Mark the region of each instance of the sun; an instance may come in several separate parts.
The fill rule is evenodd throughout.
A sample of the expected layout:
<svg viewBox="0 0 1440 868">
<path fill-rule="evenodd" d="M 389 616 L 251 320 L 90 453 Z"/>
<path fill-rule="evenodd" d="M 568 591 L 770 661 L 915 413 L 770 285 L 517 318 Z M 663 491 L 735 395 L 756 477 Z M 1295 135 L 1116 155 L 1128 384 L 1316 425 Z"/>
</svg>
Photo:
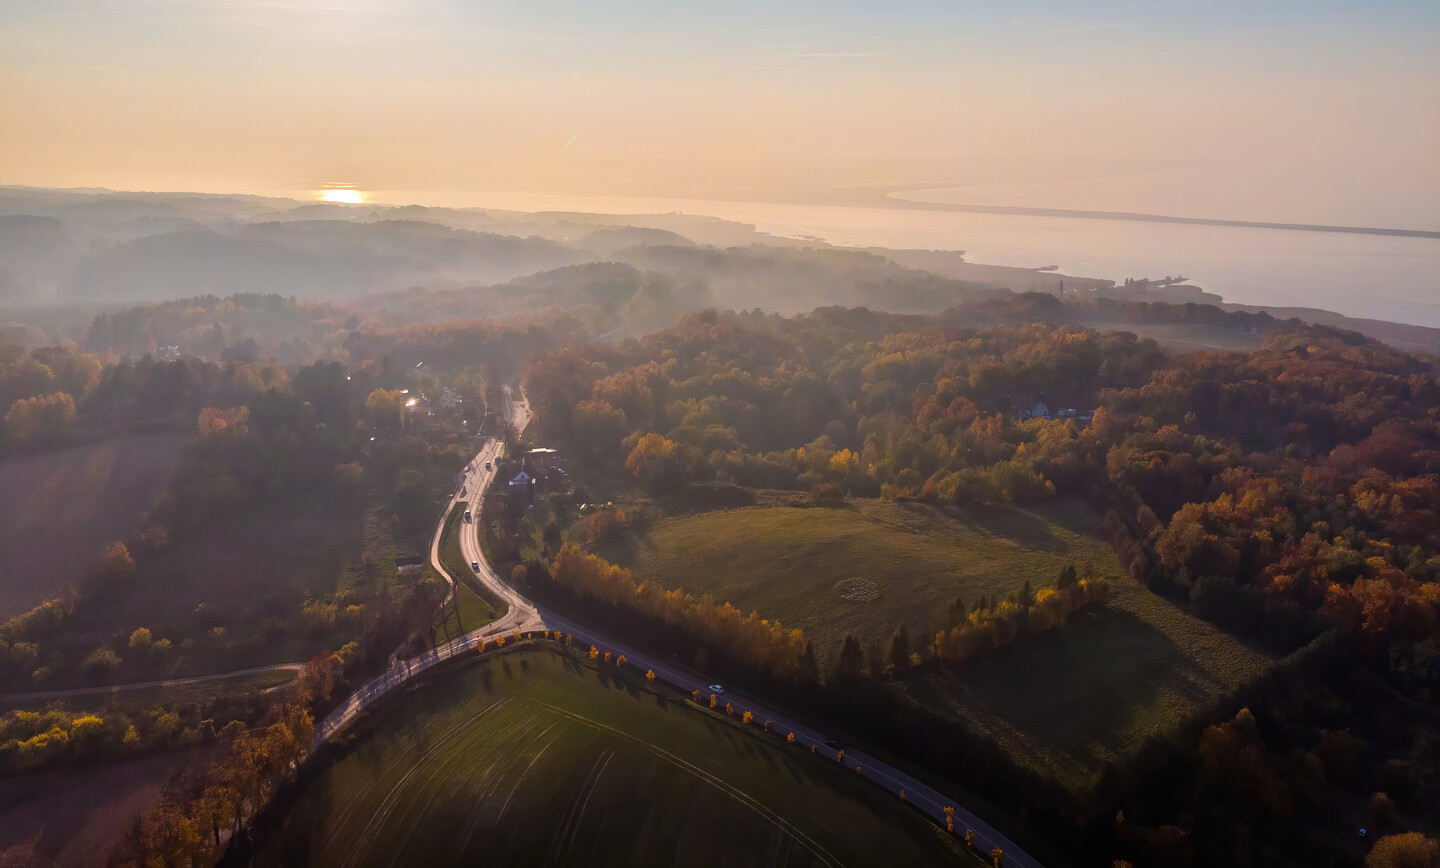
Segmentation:
<svg viewBox="0 0 1440 868">
<path fill-rule="evenodd" d="M 335 185 L 326 187 L 317 191 L 317 196 L 322 202 L 344 204 L 364 204 L 366 200 L 365 192 L 355 187 L 346 185 Z"/>
</svg>

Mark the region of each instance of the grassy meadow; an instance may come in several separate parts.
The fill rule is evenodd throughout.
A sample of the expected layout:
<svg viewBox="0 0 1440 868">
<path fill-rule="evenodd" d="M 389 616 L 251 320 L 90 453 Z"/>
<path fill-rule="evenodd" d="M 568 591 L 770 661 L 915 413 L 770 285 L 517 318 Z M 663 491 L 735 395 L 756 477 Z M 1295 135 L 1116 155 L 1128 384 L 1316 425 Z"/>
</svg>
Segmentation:
<svg viewBox="0 0 1440 868">
<path fill-rule="evenodd" d="M 880 788 L 774 736 L 754 735 L 672 693 L 655 691 L 640 678 L 603 673 L 554 648 L 491 656 L 436 676 L 424 690 L 412 691 L 374 711 L 341 757 L 312 780 L 283 817 L 254 864 L 371 865 L 449 864 L 578 865 L 682 864 L 689 865 L 977 865 L 945 833 Z"/>
<path fill-rule="evenodd" d="M 0 491 L 5 493 L 0 511 L 0 620 L 23 612 L 60 593 L 67 582 L 79 584 L 99 567 L 108 545 L 141 529 L 139 523 L 170 479 L 184 438 L 177 434 L 150 434 L 101 441 L 56 451 L 23 454 L 0 461 Z"/>
<path fill-rule="evenodd" d="M 821 655 L 833 657 L 844 634 L 885 641 L 904 623 L 918 642 L 959 594 L 970 605 L 981 596 L 1008 595 L 1028 579 L 1035 588 L 1051 584 L 1065 563 L 1111 578 L 1112 595 L 1105 605 L 1078 612 L 1064 628 L 980 656 L 958 667 L 910 676 L 895 686 L 920 703 L 991 737 L 1019 763 L 1047 772 L 1077 792 L 1092 786 L 1107 761 L 1123 759 L 1154 733 L 1177 725 L 1263 673 L 1274 659 L 1141 587 L 1124 573 L 1109 546 L 1096 536 L 1096 519 L 1082 503 L 1062 501 L 1031 510 L 997 506 L 962 509 L 911 503 L 854 501 L 839 509 L 760 506 L 667 518 L 610 554 L 633 567 L 637 577 L 703 594 L 807 631 Z"/>
<path fill-rule="evenodd" d="M 1062 502 L 1033 511 L 1001 506 L 962 509 L 917 503 L 895 503 L 856 499 L 839 508 L 763 506 L 700 513 L 666 519 L 631 540 L 630 546 L 602 553 L 633 569 L 637 578 L 711 597 L 805 630 L 822 658 L 834 654 L 846 634 L 887 641 L 902 623 L 914 633 L 935 626 L 958 596 L 971 605 L 981 596 L 1008 595 L 1029 580 L 1034 588 L 1052 583 L 1066 563 L 1113 576 L 1121 571 L 1111 549 L 1092 534 L 1093 519 L 1082 503 Z"/>
</svg>

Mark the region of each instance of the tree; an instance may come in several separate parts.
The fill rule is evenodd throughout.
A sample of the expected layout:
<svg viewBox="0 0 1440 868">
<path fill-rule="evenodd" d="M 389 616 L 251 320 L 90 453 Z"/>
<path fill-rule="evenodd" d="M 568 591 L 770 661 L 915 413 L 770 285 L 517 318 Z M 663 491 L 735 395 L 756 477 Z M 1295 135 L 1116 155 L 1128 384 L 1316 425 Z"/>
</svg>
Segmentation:
<svg viewBox="0 0 1440 868">
<path fill-rule="evenodd" d="M 682 481 L 681 467 L 676 458 L 677 448 L 675 443 L 656 433 L 650 433 L 641 437 L 626 459 L 626 467 L 642 485 L 654 492 L 663 493 L 675 490 Z"/>
<path fill-rule="evenodd" d="M 375 389 L 368 395 L 365 404 L 373 425 L 380 429 L 390 431 L 399 430 L 403 425 L 404 396 L 400 390 Z"/>
<path fill-rule="evenodd" d="M 1418 831 L 1382 837 L 1367 856 L 1365 862 L 1366 868 L 1435 868 L 1440 865 L 1440 841 L 1429 838 Z"/>
<path fill-rule="evenodd" d="M 897 670 L 902 670 L 908 666 L 911 652 L 910 647 L 910 638 L 907 627 L 903 625 L 893 634 L 889 658 L 892 666 Z"/>
<path fill-rule="evenodd" d="M 104 559 L 104 568 L 106 575 L 114 579 L 120 579 L 127 578 L 135 572 L 135 563 L 128 549 L 123 542 L 117 541 L 108 550 Z"/>
<path fill-rule="evenodd" d="M 147 649 L 151 647 L 153 641 L 151 631 L 147 628 L 141 627 L 133 631 L 129 639 L 129 647 L 132 649 Z"/>
<path fill-rule="evenodd" d="M 646 673 L 646 679 L 650 682 L 654 682 L 657 678 L 656 674 L 653 669 L 649 669 Z"/>
<path fill-rule="evenodd" d="M 205 438 L 228 436 L 245 436 L 249 431 L 250 409 L 246 406 L 224 408 L 218 407 L 206 407 L 198 413 L 197 424 L 200 435 Z"/>
<path fill-rule="evenodd" d="M 837 675 L 840 679 L 853 680 L 861 677 L 863 669 L 863 653 L 859 639 L 852 634 L 848 634 L 843 641 L 837 668 Z"/>
<path fill-rule="evenodd" d="M 75 414 L 74 400 L 69 393 L 56 392 L 43 397 L 33 397 L 16 400 L 5 415 L 5 426 L 16 440 L 23 443 L 28 443 L 41 438 L 57 436 L 64 433 L 72 424 Z"/>
</svg>

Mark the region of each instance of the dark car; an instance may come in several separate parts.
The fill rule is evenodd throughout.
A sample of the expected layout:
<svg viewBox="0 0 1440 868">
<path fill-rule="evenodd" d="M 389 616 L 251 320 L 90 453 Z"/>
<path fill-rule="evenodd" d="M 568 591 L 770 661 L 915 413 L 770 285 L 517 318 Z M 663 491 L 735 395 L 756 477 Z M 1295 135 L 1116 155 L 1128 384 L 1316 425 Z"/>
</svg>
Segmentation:
<svg viewBox="0 0 1440 868">
<path fill-rule="evenodd" d="M 472 561 L 471 566 L 473 571 L 477 573 L 481 570 L 478 561 Z"/>
<path fill-rule="evenodd" d="M 825 740 L 826 746 L 836 750 L 840 749 L 844 746 L 841 741 L 832 737 Z"/>
</svg>

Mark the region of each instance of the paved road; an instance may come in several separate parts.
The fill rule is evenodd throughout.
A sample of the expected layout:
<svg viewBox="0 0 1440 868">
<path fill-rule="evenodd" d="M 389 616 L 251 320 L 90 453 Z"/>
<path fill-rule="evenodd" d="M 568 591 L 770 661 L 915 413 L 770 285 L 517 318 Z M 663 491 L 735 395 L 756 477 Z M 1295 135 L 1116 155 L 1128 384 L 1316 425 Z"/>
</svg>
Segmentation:
<svg viewBox="0 0 1440 868">
<path fill-rule="evenodd" d="M 589 645 L 627 658 L 627 664 L 642 670 L 653 669 L 659 678 L 687 692 L 699 689 L 707 700 L 713 678 L 642 652 L 535 605 L 498 576 L 484 557 L 478 534 L 481 498 L 493 480 L 503 444 L 489 440 L 465 470 L 462 483 L 444 515 L 461 503 L 462 492 L 466 492 L 474 521 L 461 524 L 460 547 L 467 561 L 479 564 L 478 578 L 510 606 L 508 613 L 497 621 L 409 660 L 397 661 L 388 672 L 368 682 L 316 727 L 316 747 L 353 719 L 363 708 L 437 663 L 473 650 L 480 641 L 511 633 L 548 630 L 572 634 L 577 647 Z M 1040 863 L 974 814 L 918 780 L 848 747 L 842 763 L 848 768 L 860 766 L 862 775 L 897 794 L 903 789 L 908 801 L 944 825 L 946 807 L 953 808 L 956 832 L 973 829 L 976 845 L 985 853 L 996 847 L 1004 851 L 1004 865 L 1022 868 L 1041 868 Z M 794 731 L 797 742 L 834 761 L 839 751 L 826 746 L 827 735 L 799 724 L 784 713 L 764 705 L 747 696 L 726 689 L 721 700 L 732 704 L 737 718 L 750 710 L 757 722 L 772 721 L 772 729 L 782 735 Z M 521 432 L 531 418 L 526 402 L 512 403 L 506 395 L 504 410 Z M 431 548 L 431 563 L 450 580 L 438 558 L 439 537 L 445 523 L 441 521 Z"/>
</svg>

